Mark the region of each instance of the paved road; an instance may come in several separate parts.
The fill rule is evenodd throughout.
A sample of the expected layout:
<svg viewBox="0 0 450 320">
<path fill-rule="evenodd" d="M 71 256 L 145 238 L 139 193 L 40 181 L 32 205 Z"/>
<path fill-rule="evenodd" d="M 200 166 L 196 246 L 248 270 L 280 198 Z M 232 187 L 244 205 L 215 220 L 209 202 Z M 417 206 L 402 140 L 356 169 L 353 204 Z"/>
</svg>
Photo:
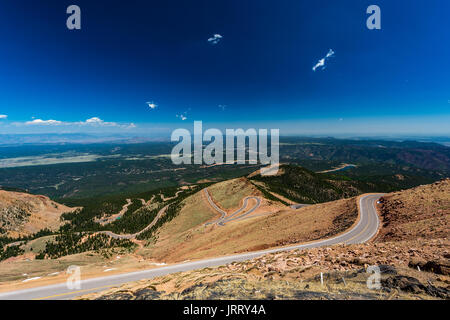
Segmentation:
<svg viewBox="0 0 450 320">
<path fill-rule="evenodd" d="M 223 210 L 219 207 L 216 204 L 212 199 L 206 187 L 204 190 L 204 192 L 206 197 L 210 205 L 217 211 L 221 214 L 221 217 L 218 219 L 212 222 L 207 223 L 204 225 L 208 225 L 217 223 L 221 221 L 227 214 L 227 212 Z"/>
<path fill-rule="evenodd" d="M 118 239 L 133 239 L 135 238 L 155 225 L 158 220 L 164 215 L 168 207 L 168 205 L 167 205 L 161 209 L 158 213 L 154 220 L 148 225 L 145 228 L 138 232 L 133 234 L 117 234 L 110 231 L 100 231 L 96 233 L 99 233 L 105 234 L 113 238 Z"/>
<path fill-rule="evenodd" d="M 240 219 L 248 215 L 254 211 L 259 207 L 261 203 L 261 199 L 257 197 L 253 196 L 248 197 L 244 198 L 243 206 L 236 211 L 227 217 L 226 218 L 227 212 L 218 207 L 211 197 L 206 187 L 204 191 L 206 197 L 209 203 L 217 212 L 221 214 L 220 218 L 214 221 L 206 223 L 206 225 L 216 224 L 220 226 L 224 226 L 227 222 Z M 237 215 L 242 212 L 247 208 L 249 200 L 255 200 L 256 204 L 249 210 L 245 214 L 238 216 Z"/>
<path fill-rule="evenodd" d="M 257 197 L 246 197 L 244 200 L 243 206 L 238 210 L 229 216 L 218 223 L 219 225 L 224 226 L 225 224 L 226 223 L 230 221 L 239 220 L 250 214 L 254 211 L 259 207 L 261 203 L 261 199 Z M 249 199 L 250 200 L 254 200 L 256 201 L 255 205 L 246 212 L 245 213 L 238 216 L 236 215 L 242 212 L 247 208 Z"/>
<path fill-rule="evenodd" d="M 324 246 L 328 246 L 341 243 L 352 244 L 366 242 L 376 234 L 380 224 L 375 207 L 375 203 L 383 194 L 377 194 L 375 195 L 365 195 L 360 198 L 360 218 L 357 224 L 350 230 L 340 235 L 327 239 L 304 244 L 261 251 L 234 255 L 192 262 L 183 263 L 159 268 L 92 279 L 82 280 L 80 289 L 68 289 L 65 283 L 10 292 L 0 294 L 0 299 L 69 299 L 89 293 L 101 291 L 111 287 L 115 287 L 127 282 L 135 281 L 152 278 L 178 272 L 193 270 L 208 267 L 212 267 L 226 264 L 237 261 L 244 261 L 250 259 L 255 258 L 267 253 L 272 253 L 297 249 L 304 249 Z"/>
</svg>

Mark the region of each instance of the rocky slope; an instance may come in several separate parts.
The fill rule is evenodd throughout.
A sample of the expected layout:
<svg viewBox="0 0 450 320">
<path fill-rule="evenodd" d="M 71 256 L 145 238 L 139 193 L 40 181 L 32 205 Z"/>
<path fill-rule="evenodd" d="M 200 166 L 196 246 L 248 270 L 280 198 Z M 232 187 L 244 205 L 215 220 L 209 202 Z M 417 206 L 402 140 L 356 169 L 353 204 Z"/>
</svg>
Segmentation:
<svg viewBox="0 0 450 320">
<path fill-rule="evenodd" d="M 0 190 L 0 235 L 12 237 L 24 236 L 33 234 L 40 230 L 45 228 L 52 229 L 57 229 L 60 224 L 60 215 L 66 212 L 72 211 L 73 209 L 57 203 L 44 196 L 27 194 L 28 193 L 14 192 Z"/>
<path fill-rule="evenodd" d="M 428 185 L 421 186 L 407 190 L 390 194 L 380 199 L 379 211 L 382 219 L 383 226 L 376 240 L 379 242 L 417 239 L 419 237 L 430 239 L 431 238 L 447 238 L 450 230 L 449 226 L 450 220 L 450 179 L 447 179 Z"/>
</svg>

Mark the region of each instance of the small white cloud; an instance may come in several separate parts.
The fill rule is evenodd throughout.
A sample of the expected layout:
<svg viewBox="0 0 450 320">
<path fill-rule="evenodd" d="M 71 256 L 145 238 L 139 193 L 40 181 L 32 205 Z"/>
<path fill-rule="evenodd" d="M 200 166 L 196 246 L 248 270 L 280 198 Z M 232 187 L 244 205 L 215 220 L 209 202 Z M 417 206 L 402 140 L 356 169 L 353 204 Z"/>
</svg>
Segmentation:
<svg viewBox="0 0 450 320">
<path fill-rule="evenodd" d="M 104 123 L 104 121 L 97 117 L 93 117 L 91 118 L 86 120 L 85 122 L 87 123 L 96 124 L 100 124 Z"/>
<path fill-rule="evenodd" d="M 83 122 L 78 122 L 74 124 L 82 125 L 101 126 L 120 126 L 118 123 L 114 122 L 106 122 L 98 117 L 92 117 Z"/>
<path fill-rule="evenodd" d="M 149 108 L 153 110 L 153 109 L 157 108 L 157 104 L 156 104 L 153 102 L 146 102 L 146 104 L 147 104 Z"/>
<path fill-rule="evenodd" d="M 187 120 L 187 112 L 185 112 L 181 114 L 177 114 L 176 117 L 181 119 L 183 121 Z"/>
<path fill-rule="evenodd" d="M 220 42 L 223 37 L 222 35 L 218 34 L 214 34 L 213 36 L 208 39 L 208 42 L 214 45 Z"/>
<path fill-rule="evenodd" d="M 222 111 L 226 111 L 225 110 L 227 106 L 228 105 L 220 105 L 218 106 Z"/>
<path fill-rule="evenodd" d="M 329 51 L 324 58 L 320 59 L 318 62 L 312 69 L 315 72 L 317 68 L 322 67 L 321 70 L 324 70 L 326 68 L 325 64 L 328 59 L 334 56 L 335 52 L 331 49 L 329 49 Z"/>
<path fill-rule="evenodd" d="M 51 120 L 34 119 L 35 120 L 25 122 L 25 125 L 62 125 L 63 123 L 64 122 L 60 121 L 49 119 Z"/>
<path fill-rule="evenodd" d="M 9 116 L 6 115 L 0 114 L 0 119 L 5 119 Z"/>
<path fill-rule="evenodd" d="M 329 49 L 329 51 L 326 56 L 325 58 L 329 58 L 333 56 L 334 56 L 335 52 L 331 49 Z"/>
<path fill-rule="evenodd" d="M 323 67 L 325 64 L 325 59 L 320 59 L 319 62 L 311 69 L 314 71 L 319 67 Z"/>
</svg>

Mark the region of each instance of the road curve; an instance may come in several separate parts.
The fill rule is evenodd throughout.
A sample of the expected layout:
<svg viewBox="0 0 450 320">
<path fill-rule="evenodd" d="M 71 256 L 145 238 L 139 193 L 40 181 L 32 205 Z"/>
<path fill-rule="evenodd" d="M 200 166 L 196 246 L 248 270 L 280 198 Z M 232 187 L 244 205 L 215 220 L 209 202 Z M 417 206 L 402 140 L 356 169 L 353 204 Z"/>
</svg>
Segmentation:
<svg viewBox="0 0 450 320">
<path fill-rule="evenodd" d="M 157 215 L 150 224 L 140 231 L 133 234 L 118 234 L 114 233 L 111 231 L 101 231 L 95 233 L 99 234 L 105 234 L 115 239 L 133 239 L 135 238 L 155 225 L 160 218 L 164 215 L 169 205 L 165 205 L 157 214 Z"/>
<path fill-rule="evenodd" d="M 219 225 L 224 226 L 225 224 L 226 223 L 230 221 L 239 220 L 250 214 L 254 211 L 259 207 L 261 203 L 261 199 L 257 197 L 245 197 L 243 205 L 240 209 L 218 223 Z M 250 200 L 254 200 L 256 201 L 255 205 L 246 212 L 245 213 L 238 216 L 235 216 L 245 210 L 247 208 L 249 199 Z"/>
<path fill-rule="evenodd" d="M 210 205 L 217 211 L 221 214 L 221 217 L 218 219 L 212 222 L 207 223 L 204 225 L 208 225 L 217 223 L 221 221 L 227 214 L 227 212 L 218 207 L 214 201 L 212 200 L 208 190 L 206 187 L 203 191 Z"/>
<path fill-rule="evenodd" d="M 55 299 L 69 299 L 90 293 L 97 292 L 129 282 L 152 278 L 178 272 L 188 271 L 202 268 L 218 266 L 234 262 L 243 261 L 255 258 L 268 253 L 272 253 L 298 249 L 307 249 L 317 247 L 328 246 L 342 243 L 349 244 L 363 243 L 371 239 L 377 233 L 380 223 L 375 207 L 375 203 L 383 194 L 368 194 L 360 197 L 359 204 L 359 220 L 357 224 L 348 231 L 342 234 L 326 239 L 308 243 L 279 248 L 271 249 L 255 252 L 239 254 L 178 264 L 152 269 L 97 278 L 82 280 L 80 289 L 68 289 L 65 283 L 39 287 L 3 293 L 0 293 L 0 299 L 5 300 Z"/>
<path fill-rule="evenodd" d="M 261 203 L 261 199 L 255 196 L 244 197 L 243 205 L 236 211 L 227 217 L 226 218 L 227 212 L 218 207 L 211 197 L 206 187 L 204 191 L 206 197 L 209 203 L 217 212 L 221 214 L 220 218 L 214 221 L 206 223 L 206 225 L 216 224 L 220 226 L 224 226 L 227 222 L 240 219 L 248 215 L 254 211 L 259 207 Z M 253 199 L 257 203 L 249 210 L 245 214 L 235 217 L 246 209 L 248 205 L 248 201 Z"/>
</svg>

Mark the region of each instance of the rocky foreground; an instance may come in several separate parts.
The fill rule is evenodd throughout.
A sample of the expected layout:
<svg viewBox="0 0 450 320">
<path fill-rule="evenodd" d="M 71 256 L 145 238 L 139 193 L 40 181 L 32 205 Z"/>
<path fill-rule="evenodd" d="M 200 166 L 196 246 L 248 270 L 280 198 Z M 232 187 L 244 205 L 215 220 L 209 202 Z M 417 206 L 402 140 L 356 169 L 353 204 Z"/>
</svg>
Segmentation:
<svg viewBox="0 0 450 320">
<path fill-rule="evenodd" d="M 80 299 L 127 299 L 300 299 L 450 299 L 450 286 L 449 242 L 441 240 L 419 240 L 414 242 L 371 244 L 332 247 L 265 255 L 256 259 L 215 268 L 209 268 L 170 275 L 149 280 L 132 283 L 100 293 L 85 296 Z M 370 265 L 378 265 L 381 272 L 380 289 L 371 289 L 366 285 L 372 274 L 366 272 Z M 322 271 L 323 285 L 319 278 Z"/>
</svg>

